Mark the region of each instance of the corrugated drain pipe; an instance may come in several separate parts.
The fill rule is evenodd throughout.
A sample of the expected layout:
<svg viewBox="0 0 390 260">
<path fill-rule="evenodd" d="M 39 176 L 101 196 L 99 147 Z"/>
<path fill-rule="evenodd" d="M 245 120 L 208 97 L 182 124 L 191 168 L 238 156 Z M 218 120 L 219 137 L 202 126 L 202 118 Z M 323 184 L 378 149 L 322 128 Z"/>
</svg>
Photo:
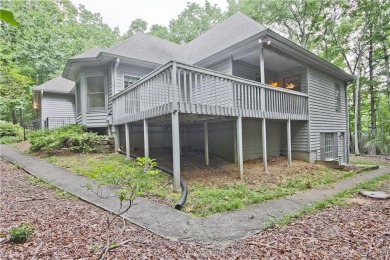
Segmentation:
<svg viewBox="0 0 390 260">
<path fill-rule="evenodd" d="M 177 203 L 176 203 L 174 208 L 178 210 L 181 210 L 183 207 L 185 203 L 187 196 L 188 192 L 186 184 L 183 179 L 182 177 L 180 180 L 180 182 L 182 193 L 181 197 Z M 154 167 L 156 168 L 167 173 L 172 176 L 173 176 L 173 171 L 164 167 L 157 165 Z M 118 149 L 118 152 L 123 155 L 126 155 L 126 152 L 122 151 L 123 150 Z M 130 154 L 130 157 L 134 158 L 138 158 L 139 157 L 133 154 Z"/>
</svg>

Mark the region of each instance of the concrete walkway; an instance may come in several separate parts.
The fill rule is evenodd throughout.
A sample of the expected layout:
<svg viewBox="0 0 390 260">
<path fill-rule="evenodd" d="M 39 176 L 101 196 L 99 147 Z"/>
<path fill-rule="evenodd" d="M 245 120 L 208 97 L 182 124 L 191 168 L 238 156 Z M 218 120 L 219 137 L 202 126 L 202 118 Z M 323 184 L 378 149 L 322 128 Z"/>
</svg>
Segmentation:
<svg viewBox="0 0 390 260">
<path fill-rule="evenodd" d="M 164 205 L 142 198 L 137 198 L 134 205 L 124 217 L 131 222 L 147 229 L 159 235 L 170 239 L 205 244 L 225 245 L 234 240 L 240 239 L 259 232 L 267 222 L 275 218 L 280 218 L 285 215 L 300 210 L 313 203 L 335 194 L 345 189 L 353 188 L 357 183 L 366 181 L 390 172 L 390 167 L 380 167 L 379 169 L 359 174 L 331 185 L 298 193 L 294 195 L 249 206 L 242 210 L 217 214 L 203 218 L 191 216 Z M 107 210 L 116 212 L 118 203 L 114 198 L 102 200 L 87 189 L 79 187 L 88 183 L 94 184 L 92 180 L 49 163 L 43 160 L 18 151 L 9 146 L 0 145 L 0 156 L 18 166 L 34 176 L 42 178 L 48 182 L 84 200 Z"/>
</svg>

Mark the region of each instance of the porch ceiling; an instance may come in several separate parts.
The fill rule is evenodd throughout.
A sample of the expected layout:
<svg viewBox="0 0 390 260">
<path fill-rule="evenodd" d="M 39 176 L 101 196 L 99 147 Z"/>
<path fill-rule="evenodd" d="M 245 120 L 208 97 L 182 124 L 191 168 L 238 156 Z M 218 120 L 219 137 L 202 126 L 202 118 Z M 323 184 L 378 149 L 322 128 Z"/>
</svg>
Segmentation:
<svg viewBox="0 0 390 260">
<path fill-rule="evenodd" d="M 303 67 L 303 65 L 295 61 L 280 54 L 264 48 L 264 59 L 265 69 L 276 72 L 282 72 L 290 70 L 296 68 Z M 252 49 L 246 52 L 241 53 L 234 58 L 236 59 L 255 66 L 259 66 L 260 60 L 260 52 L 259 48 L 255 48 L 257 49 Z"/>
</svg>

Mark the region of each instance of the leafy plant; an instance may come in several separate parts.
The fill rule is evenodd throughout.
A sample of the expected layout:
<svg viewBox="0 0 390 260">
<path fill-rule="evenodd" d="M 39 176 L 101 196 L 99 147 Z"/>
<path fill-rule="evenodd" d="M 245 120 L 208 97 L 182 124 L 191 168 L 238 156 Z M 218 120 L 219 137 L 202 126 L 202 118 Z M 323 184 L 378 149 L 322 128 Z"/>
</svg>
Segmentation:
<svg viewBox="0 0 390 260">
<path fill-rule="evenodd" d="M 1 140 L 0 143 L 13 143 L 21 141 L 23 137 L 22 136 L 22 128 L 18 125 L 14 125 L 14 124 L 3 121 L 0 121 L 0 136 Z"/>
<path fill-rule="evenodd" d="M 28 238 L 34 231 L 34 226 L 29 223 L 23 223 L 19 225 L 19 226 L 11 228 L 9 231 L 9 240 L 13 243 L 21 243 L 26 242 Z"/>
<path fill-rule="evenodd" d="M 73 152 L 78 153 L 88 153 L 95 152 L 96 150 L 93 145 L 99 140 L 99 138 L 96 133 L 87 132 L 83 126 L 74 124 L 62 127 L 48 130 L 42 130 L 31 133 L 29 137 L 31 145 L 30 150 L 34 152 L 51 152 L 64 150 Z"/>
<path fill-rule="evenodd" d="M 106 240 L 105 246 L 100 247 L 101 251 L 98 259 L 102 259 L 105 258 L 109 251 L 112 249 L 130 242 L 131 241 L 125 241 L 118 244 L 118 240 L 121 239 L 123 231 L 125 230 L 126 224 L 123 218 L 123 224 L 124 226 L 118 234 L 112 234 L 111 226 L 114 220 L 130 210 L 133 204 L 134 199 L 143 193 L 146 187 L 145 185 L 137 182 L 137 175 L 141 175 L 145 176 L 150 175 L 155 175 L 160 172 L 154 168 L 155 164 L 154 160 L 150 160 L 149 158 L 142 158 L 137 161 L 137 165 L 131 166 L 124 170 L 120 167 L 116 167 L 111 165 L 99 168 L 95 177 L 97 181 L 97 188 L 90 184 L 82 186 L 95 193 L 99 197 L 105 199 L 114 198 L 118 198 L 119 208 L 116 213 L 112 213 L 107 217 Z M 143 168 L 140 162 L 147 162 L 149 163 L 148 167 Z M 109 189 L 106 191 L 103 189 Z"/>
</svg>

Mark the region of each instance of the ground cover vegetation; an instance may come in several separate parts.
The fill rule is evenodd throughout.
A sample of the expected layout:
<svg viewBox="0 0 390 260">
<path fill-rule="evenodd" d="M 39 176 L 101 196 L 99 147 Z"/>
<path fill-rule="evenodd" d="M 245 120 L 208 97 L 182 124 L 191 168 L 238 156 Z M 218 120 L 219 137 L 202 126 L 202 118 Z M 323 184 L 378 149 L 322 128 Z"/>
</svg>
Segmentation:
<svg viewBox="0 0 390 260">
<path fill-rule="evenodd" d="M 88 132 L 84 126 L 75 124 L 65 126 L 53 129 L 45 129 L 37 131 L 32 132 L 29 136 L 30 145 L 30 151 L 35 152 L 41 152 L 45 154 L 73 152 L 78 153 L 87 153 L 96 152 L 96 148 L 93 145 L 105 136 L 98 136 L 96 133 Z"/>
<path fill-rule="evenodd" d="M 4 144 L 11 143 L 19 142 L 19 141 L 23 140 L 23 129 L 17 124 L 13 124 L 8 122 L 2 121 L 0 121 L 0 143 Z"/>
<path fill-rule="evenodd" d="M 389 233 L 389 202 L 364 198 L 351 191 L 342 206 L 335 205 L 331 202 L 315 211 L 308 212 L 302 217 L 292 217 L 281 224 L 275 223 L 269 228 L 247 238 L 233 242 L 225 247 L 184 243 L 163 238 L 135 225 L 127 223 L 123 238 L 132 242 L 110 251 L 108 255 L 109 259 L 149 258 L 176 259 L 244 259 L 279 258 L 297 259 L 301 258 L 326 259 L 358 259 L 362 258 L 379 259 L 386 259 L 390 253 Z M 9 259 L 56 259 L 78 259 L 87 258 L 96 259 L 101 252 L 95 249 L 105 242 L 104 235 L 107 212 L 81 200 L 71 197 L 57 197 L 58 191 L 29 176 L 23 171 L 0 158 L 0 180 L 2 187 L 0 194 L 1 219 L 0 224 L 0 258 Z M 17 227 L 23 223 L 29 223 L 35 228 L 24 244 L 13 243 L 6 239 L 10 228 Z M 360 188 L 373 189 L 386 189 L 390 191 L 389 175 L 371 181 L 369 186 L 361 184 Z M 115 231 L 122 230 L 122 221 L 117 220 L 113 225 Z"/>
<path fill-rule="evenodd" d="M 357 173 L 358 169 L 352 169 L 344 171 L 331 169 L 316 165 L 310 165 L 304 162 L 294 161 L 292 168 L 285 165 L 283 169 L 273 170 L 271 165 L 269 174 L 263 173 L 260 163 L 257 167 L 257 171 L 243 182 L 240 182 L 237 174 L 236 178 L 219 180 L 219 176 L 218 169 L 213 169 L 214 174 L 207 175 L 206 179 L 194 178 L 191 171 L 187 172 L 185 178 L 189 191 L 184 211 L 198 216 L 207 216 L 216 213 L 240 209 L 248 205 L 289 195 L 304 190 L 319 186 L 333 183 L 344 178 L 349 177 Z M 51 156 L 44 158 L 50 162 L 93 179 L 96 179 L 100 171 L 110 171 L 119 175 L 133 167 L 137 167 L 137 162 L 134 160 L 128 160 L 123 155 L 115 154 L 88 154 L 78 155 L 55 156 Z M 158 202 L 172 206 L 179 199 L 180 194 L 172 192 L 172 177 L 164 173 L 160 173 L 152 176 L 144 175 L 135 175 L 134 180 L 147 192 L 143 195 Z M 236 166 L 232 163 L 232 168 L 237 172 Z"/>
</svg>

